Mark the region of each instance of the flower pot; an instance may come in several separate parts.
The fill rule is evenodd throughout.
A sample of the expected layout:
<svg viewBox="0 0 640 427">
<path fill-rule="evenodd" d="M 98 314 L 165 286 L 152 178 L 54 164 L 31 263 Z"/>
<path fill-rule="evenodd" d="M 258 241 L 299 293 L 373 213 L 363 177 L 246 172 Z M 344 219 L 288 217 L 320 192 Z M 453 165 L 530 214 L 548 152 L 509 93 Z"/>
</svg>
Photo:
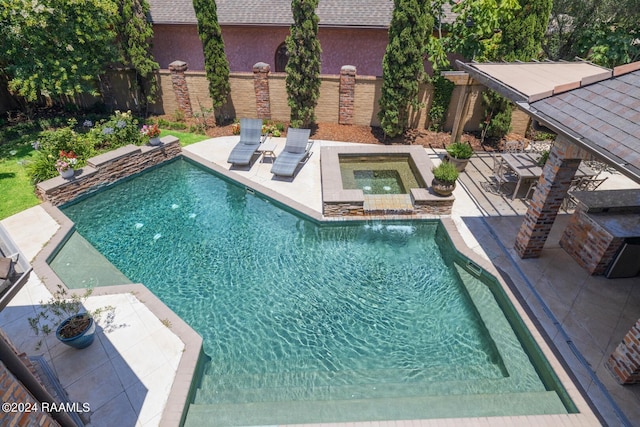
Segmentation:
<svg viewBox="0 0 640 427">
<path fill-rule="evenodd" d="M 446 196 L 450 196 L 456 187 L 456 182 L 451 183 L 438 180 L 435 177 L 432 181 L 432 187 L 434 192 L 438 195 L 446 197 Z"/>
<path fill-rule="evenodd" d="M 445 157 L 446 160 L 454 165 L 458 171 L 459 172 L 460 172 L 464 171 L 467 164 L 469 163 L 470 159 L 461 159 L 455 158 L 447 154 Z"/>
<path fill-rule="evenodd" d="M 160 145 L 161 141 L 160 142 L 160 137 L 153 137 L 149 139 L 149 144 L 153 146 L 157 146 Z"/>
<path fill-rule="evenodd" d="M 94 341 L 95 333 L 95 323 L 92 317 L 88 318 L 89 322 L 87 326 L 76 335 L 69 337 L 63 337 L 60 332 L 75 318 L 81 318 L 85 316 L 84 314 L 77 314 L 79 315 L 72 316 L 63 321 L 58 327 L 56 331 L 56 337 L 63 343 L 77 349 L 82 349 L 88 347 Z"/>
<path fill-rule="evenodd" d="M 69 179 L 73 177 L 75 172 L 74 173 L 74 169 L 70 168 L 68 169 L 59 171 L 61 177 L 65 179 Z"/>
</svg>

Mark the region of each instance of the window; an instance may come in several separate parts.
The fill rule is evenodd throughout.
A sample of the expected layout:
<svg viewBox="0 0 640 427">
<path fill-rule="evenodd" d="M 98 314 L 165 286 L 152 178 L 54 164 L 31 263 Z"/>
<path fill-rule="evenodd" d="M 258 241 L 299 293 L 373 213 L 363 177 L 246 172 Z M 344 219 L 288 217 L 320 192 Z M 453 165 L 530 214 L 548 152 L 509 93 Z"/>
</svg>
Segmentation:
<svg viewBox="0 0 640 427">
<path fill-rule="evenodd" d="M 283 41 L 278 47 L 275 54 L 275 72 L 284 72 L 289 58 L 289 54 L 286 45 Z"/>
</svg>

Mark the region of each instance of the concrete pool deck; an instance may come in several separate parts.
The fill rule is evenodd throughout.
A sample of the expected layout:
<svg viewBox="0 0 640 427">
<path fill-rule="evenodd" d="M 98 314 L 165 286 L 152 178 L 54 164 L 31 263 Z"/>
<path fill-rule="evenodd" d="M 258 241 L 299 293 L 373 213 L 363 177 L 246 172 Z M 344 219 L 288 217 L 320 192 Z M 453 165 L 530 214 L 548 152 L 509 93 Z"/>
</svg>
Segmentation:
<svg viewBox="0 0 640 427">
<path fill-rule="evenodd" d="M 172 384 L 185 380 L 175 376 L 184 360 L 184 343 L 173 333 L 174 321 L 168 330 L 159 319 L 165 320 L 164 314 L 147 308 L 147 296 L 122 294 L 116 295 L 91 297 L 90 304 L 122 306 L 127 322 L 116 317 L 115 323 L 122 322 L 130 327 L 106 331 L 99 338 L 101 344 L 96 351 L 104 372 L 88 368 L 83 372 L 70 373 L 61 368 L 57 372 L 60 379 L 74 399 L 90 396 L 98 378 L 115 372 L 117 381 L 105 382 L 106 390 L 102 385 L 92 408 L 92 425 L 113 425 L 114 408 L 124 419 L 117 425 L 177 425 L 175 417 L 162 417 Z M 237 137 L 224 137 L 205 141 L 183 148 L 186 157 L 196 158 L 242 183 L 254 183 L 265 190 L 267 196 L 283 196 L 295 202 L 295 207 L 312 218 L 321 219 L 322 201 L 320 183 L 319 151 L 322 146 L 349 144 L 337 142 L 316 141 L 310 159 L 299 171 L 294 179 L 279 179 L 270 174 L 271 159 L 259 159 L 249 168 L 235 169 L 225 162 L 228 154 L 237 141 Z M 535 266 L 519 267 L 504 248 L 517 218 L 502 218 L 503 223 L 495 224 L 485 221 L 481 209 L 460 185 L 456 191 L 452 219 L 467 246 L 477 254 L 510 272 L 517 288 L 526 290 L 528 279 L 519 277 L 520 272 L 536 277 Z M 372 422 L 355 423 L 350 425 L 367 426 L 497 425 L 600 425 L 599 420 L 592 415 L 588 407 L 582 406 L 583 414 L 566 416 L 477 418 L 460 419 Z M 38 206 L 6 219 L 2 223 L 28 258 L 32 259 L 57 230 L 59 225 L 42 207 Z M 0 325 L 21 349 L 30 353 L 35 337 L 28 335 L 26 319 L 30 308 L 48 295 L 45 287 L 35 274 L 9 307 L 0 314 Z M 580 363 L 568 359 L 571 370 L 595 402 L 606 421 L 616 424 L 615 409 L 607 409 L 607 396 L 597 396 L 597 388 Z M 129 355 L 126 351 L 140 341 L 140 337 L 133 338 L 127 333 L 135 329 L 149 331 L 142 339 L 148 339 L 165 361 L 150 371 L 148 353 L 144 357 L 134 351 Z M 563 336 L 543 308 L 534 310 L 536 321 L 543 325 L 565 359 L 572 353 L 573 348 L 562 348 Z M 556 283 L 572 282 L 576 272 L 572 269 L 563 269 L 561 264 L 554 266 L 556 256 L 543 259 L 550 289 Z M 276 155 L 283 149 L 285 138 L 272 138 L 277 146 Z M 625 304 L 636 301 L 640 293 L 630 291 Z M 54 346 L 48 360 L 55 361 L 61 350 Z M 620 338 L 611 338 L 617 342 L 626 331 L 620 321 Z M 438 154 L 428 150 L 430 156 L 437 164 Z M 128 376 L 117 373 L 120 368 L 129 370 Z M 535 303 L 536 299 L 522 291 L 526 298 L 531 297 L 530 303 Z M 628 402 L 630 407 L 635 402 L 631 397 Z M 77 383 L 75 391 L 71 386 Z"/>
</svg>

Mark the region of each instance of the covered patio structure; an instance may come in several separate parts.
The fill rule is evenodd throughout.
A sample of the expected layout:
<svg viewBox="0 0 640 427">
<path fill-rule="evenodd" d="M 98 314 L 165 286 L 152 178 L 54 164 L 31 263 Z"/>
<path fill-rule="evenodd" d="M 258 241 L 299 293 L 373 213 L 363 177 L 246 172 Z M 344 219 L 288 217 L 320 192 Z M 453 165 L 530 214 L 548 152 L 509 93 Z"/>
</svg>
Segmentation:
<svg viewBox="0 0 640 427">
<path fill-rule="evenodd" d="M 458 73 L 484 85 L 511 100 L 534 120 L 554 131 L 557 136 L 512 247 L 521 259 L 540 257 L 572 180 L 582 160 L 596 160 L 607 164 L 637 183 L 640 183 L 640 62 L 607 69 L 585 62 L 495 63 L 463 63 L 457 60 Z M 584 197 L 571 218 L 560 240 L 560 246 L 591 274 L 608 274 L 627 243 L 637 246 L 640 233 L 640 191 L 636 189 L 601 192 L 595 197 L 591 195 Z M 607 366 L 620 384 L 640 384 L 640 319 L 629 331 L 607 362 Z M 465 106 L 468 101 L 463 94 L 459 102 L 452 140 L 463 126 Z M 637 249 L 627 262 L 633 268 L 640 269 Z"/>
</svg>

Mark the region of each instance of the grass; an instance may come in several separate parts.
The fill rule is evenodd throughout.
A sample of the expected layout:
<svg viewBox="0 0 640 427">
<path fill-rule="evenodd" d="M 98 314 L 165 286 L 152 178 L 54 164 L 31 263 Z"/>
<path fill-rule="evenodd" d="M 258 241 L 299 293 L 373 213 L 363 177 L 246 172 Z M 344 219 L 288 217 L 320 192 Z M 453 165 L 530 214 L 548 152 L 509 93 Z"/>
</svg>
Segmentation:
<svg viewBox="0 0 640 427">
<path fill-rule="evenodd" d="M 26 170 L 26 165 L 31 159 L 34 153 L 31 143 L 37 133 L 26 134 L 10 141 L 8 141 L 0 145 L 0 193 L 2 196 L 2 202 L 0 205 L 0 220 L 41 203 L 34 193 L 34 187 Z"/>
<path fill-rule="evenodd" d="M 182 132 L 174 130 L 168 130 L 162 129 L 160 136 L 163 137 L 169 135 L 175 136 L 180 139 L 181 146 L 187 146 L 210 138 L 209 136 L 191 133 Z"/>
<path fill-rule="evenodd" d="M 19 137 L 14 133 L 0 132 L 0 193 L 2 201 L 0 205 L 0 220 L 39 204 L 40 200 L 36 197 L 33 184 L 26 170 L 26 165 L 32 158 L 35 152 L 30 143 L 38 137 L 39 129 L 35 128 L 27 130 L 21 129 Z M 161 130 L 161 136 L 172 135 L 180 139 L 181 146 L 185 146 L 208 139 L 209 136 L 171 130 Z"/>
</svg>

